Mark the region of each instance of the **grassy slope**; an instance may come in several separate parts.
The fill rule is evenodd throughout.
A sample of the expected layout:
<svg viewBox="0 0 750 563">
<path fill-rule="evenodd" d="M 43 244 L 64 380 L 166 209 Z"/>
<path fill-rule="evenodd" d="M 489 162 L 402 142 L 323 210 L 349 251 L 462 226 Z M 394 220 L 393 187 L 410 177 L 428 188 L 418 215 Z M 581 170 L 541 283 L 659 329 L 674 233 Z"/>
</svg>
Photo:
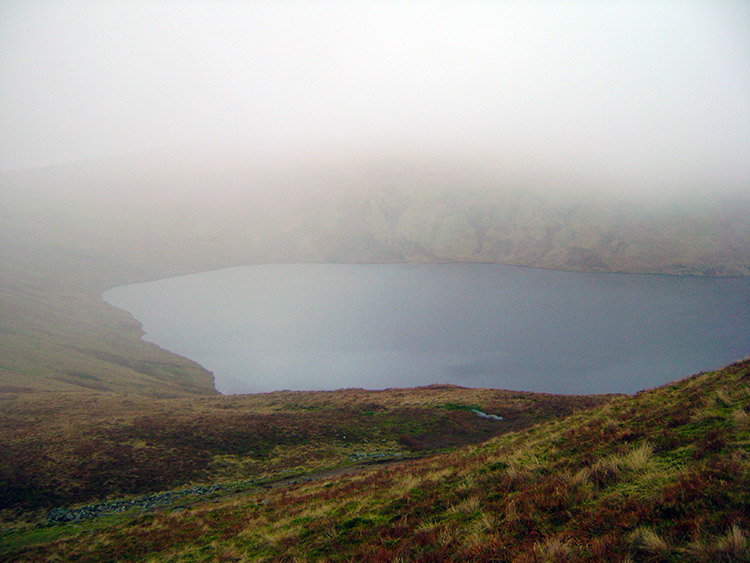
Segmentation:
<svg viewBox="0 0 750 563">
<path fill-rule="evenodd" d="M 118 225 L 129 218 L 125 208 L 116 222 L 110 221 L 114 209 L 103 202 L 105 195 L 92 202 L 87 194 L 77 193 L 75 183 L 56 186 L 52 179 L 33 177 L 40 183 L 6 180 L 0 191 L 0 345 L 0 393 L 114 391 L 159 397 L 215 393 L 212 375 L 200 366 L 143 341 L 140 324 L 129 315 L 106 304 L 101 297 L 103 291 L 120 283 L 191 271 L 196 267 L 186 265 L 185 253 L 175 253 L 175 258 L 168 266 L 164 255 L 140 255 L 137 246 Z"/>
<path fill-rule="evenodd" d="M 107 518 L 87 524 L 20 529 L 4 534 L 5 556 L 12 559 L 97 561 L 110 559 L 168 561 L 698 561 L 746 561 L 750 556 L 750 360 L 631 397 L 616 398 L 593 409 L 493 438 L 488 442 L 425 458 L 342 476 L 264 489 L 250 489 L 187 505 L 178 510 Z"/>
<path fill-rule="evenodd" d="M 0 363 L 0 393 L 47 391 L 74 392 L 89 390 L 113 390 L 158 396 L 214 393 L 212 375 L 193 362 L 166 352 L 140 339 L 142 332 L 139 324 L 128 313 L 111 308 L 94 293 L 43 279 L 39 282 L 15 279 L 5 276 L 0 284 L 0 311 L 3 321 L 0 343 L 3 353 Z"/>
<path fill-rule="evenodd" d="M 146 493 L 197 483 L 273 478 L 286 472 L 305 473 L 350 464 L 350 456 L 376 459 L 404 455 L 420 455 L 439 449 L 482 441 L 496 434 L 524 427 L 606 401 L 606 396 L 578 397 L 440 386 L 408 390 L 312 392 L 280 392 L 256 395 L 158 400 L 98 393 L 39 397 L 22 394 L 0 395 L 0 441 L 4 446 L 0 465 L 0 506 L 11 519 L 57 506 Z M 506 418 L 501 423 L 480 418 L 466 409 L 473 405 Z"/>
<path fill-rule="evenodd" d="M 65 284 L 61 278 L 33 277 L 28 278 L 14 277 L 7 264 L 0 285 L 0 312 L 3 322 L 0 332 L 0 347 L 3 351 L 0 361 L 0 393 L 37 392 L 76 392 L 90 390 L 111 390 L 156 396 L 176 396 L 188 394 L 214 394 L 212 375 L 196 363 L 167 352 L 141 340 L 142 331 L 139 324 L 128 314 L 108 306 L 96 292 Z"/>
</svg>

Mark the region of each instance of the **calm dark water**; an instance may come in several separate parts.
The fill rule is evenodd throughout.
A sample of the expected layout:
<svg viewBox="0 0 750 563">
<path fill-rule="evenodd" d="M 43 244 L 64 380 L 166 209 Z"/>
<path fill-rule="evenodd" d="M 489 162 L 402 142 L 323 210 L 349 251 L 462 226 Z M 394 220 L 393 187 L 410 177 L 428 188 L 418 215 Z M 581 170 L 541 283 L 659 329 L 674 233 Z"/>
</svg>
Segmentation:
<svg viewBox="0 0 750 563">
<path fill-rule="evenodd" d="M 217 388 L 224 393 L 244 393 L 286 389 L 312 389 L 409 387 L 444 382 L 471 387 L 490 387 L 558 393 L 637 392 L 704 370 L 714 369 L 750 354 L 750 279 L 573 273 L 484 264 L 391 264 L 365 265 L 293 264 L 240 267 L 115 288 L 104 294 L 107 302 L 131 312 L 143 324 L 147 340 L 197 361 L 215 374 Z"/>
</svg>

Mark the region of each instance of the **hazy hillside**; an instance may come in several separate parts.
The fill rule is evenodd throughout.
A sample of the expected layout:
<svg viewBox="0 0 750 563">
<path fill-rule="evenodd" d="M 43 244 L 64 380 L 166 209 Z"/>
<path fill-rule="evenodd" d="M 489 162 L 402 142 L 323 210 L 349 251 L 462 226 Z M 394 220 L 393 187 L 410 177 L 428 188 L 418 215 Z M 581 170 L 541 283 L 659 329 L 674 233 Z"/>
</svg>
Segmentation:
<svg viewBox="0 0 750 563">
<path fill-rule="evenodd" d="M 226 472 L 221 489 L 204 480 L 202 486 L 48 513 L 47 519 L 10 523 L 0 535 L 0 554 L 8 560 L 275 561 L 747 561 L 750 556 L 750 451 L 750 363 L 746 361 L 631 397 L 614 398 L 598 406 L 528 427 L 516 424 L 535 411 L 545 417 L 568 410 L 560 398 L 452 388 L 364 392 L 303 393 L 159 403 L 154 415 L 137 417 L 121 402 L 115 421 L 103 422 L 102 413 L 115 404 L 101 397 L 87 402 L 87 431 L 54 432 L 42 465 L 63 470 L 50 484 L 64 491 L 82 480 L 69 453 L 76 444 L 83 450 L 121 435 L 119 447 L 102 447 L 94 458 L 102 486 L 130 473 L 132 484 L 140 474 L 130 459 L 151 459 L 157 476 L 190 477 L 207 457 Z M 269 441 L 264 451 L 230 451 L 248 445 L 239 435 L 245 424 L 216 425 L 211 421 L 262 420 L 285 413 L 291 417 L 277 437 L 253 431 L 252 450 L 261 438 Z M 417 459 L 400 459 L 398 454 L 419 451 L 419 436 L 430 436 L 429 428 L 438 429 L 429 440 L 433 447 L 452 446 L 500 433 L 487 442 Z M 45 416 L 31 410 L 22 415 L 11 442 L 19 446 L 45 430 Z M 474 400 L 509 416 L 514 431 L 505 432 L 502 421 L 484 421 L 466 410 Z M 321 455 L 328 460 L 346 459 L 350 469 L 321 473 Z M 231 481 L 232 477 L 255 468 L 261 471 L 259 480 Z M 162 464 L 173 448 L 180 450 L 179 463 Z M 334 404 L 344 416 L 327 416 Z M 314 426 L 305 415 L 318 410 Z M 368 468 L 355 460 L 377 462 Z M 10 459 L 25 454 L 20 446 Z"/>
<path fill-rule="evenodd" d="M 237 263 L 276 261 L 482 261 L 576 270 L 729 275 L 750 275 L 750 199 L 737 196 L 702 199 L 691 193 L 663 195 L 658 201 L 643 194 L 629 196 L 589 180 L 532 178 L 488 167 L 437 161 L 350 161 L 292 164 L 191 163 L 177 158 L 100 161 L 6 174 L 0 177 L 4 244 L 22 248 L 51 247 L 71 258 L 104 261 L 123 278 L 122 268 L 134 279 Z"/>
<path fill-rule="evenodd" d="M 2 315 L 0 384 L 11 389 L 105 389 L 161 395 L 212 391 L 212 376 L 199 366 L 140 341 L 140 328 L 128 315 L 101 302 L 100 294 L 112 286 L 234 265 L 267 262 L 481 261 L 575 270 L 724 275 L 750 275 L 750 199 L 737 196 L 702 200 L 694 196 L 661 196 L 661 200 L 617 192 L 570 179 L 535 179 L 488 166 L 435 160 L 323 160 L 298 163 L 222 162 L 161 155 L 127 157 L 0 174 L 0 311 Z"/>
</svg>

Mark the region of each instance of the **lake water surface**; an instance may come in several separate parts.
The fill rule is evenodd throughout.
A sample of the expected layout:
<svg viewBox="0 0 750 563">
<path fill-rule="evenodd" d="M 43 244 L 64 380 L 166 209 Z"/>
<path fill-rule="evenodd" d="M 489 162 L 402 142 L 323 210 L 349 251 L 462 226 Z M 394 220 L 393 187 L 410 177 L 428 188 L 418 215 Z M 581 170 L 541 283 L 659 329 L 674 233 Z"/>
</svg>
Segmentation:
<svg viewBox="0 0 750 563">
<path fill-rule="evenodd" d="M 715 369 L 750 354 L 750 279 L 575 273 L 486 264 L 288 264 L 239 267 L 115 288 L 105 293 L 106 302 L 131 312 L 143 325 L 147 340 L 196 361 L 214 373 L 217 389 L 224 393 L 246 393 L 285 389 L 313 389 L 410 387 L 438 383 L 558 393 L 637 392 L 704 370 Z"/>
</svg>

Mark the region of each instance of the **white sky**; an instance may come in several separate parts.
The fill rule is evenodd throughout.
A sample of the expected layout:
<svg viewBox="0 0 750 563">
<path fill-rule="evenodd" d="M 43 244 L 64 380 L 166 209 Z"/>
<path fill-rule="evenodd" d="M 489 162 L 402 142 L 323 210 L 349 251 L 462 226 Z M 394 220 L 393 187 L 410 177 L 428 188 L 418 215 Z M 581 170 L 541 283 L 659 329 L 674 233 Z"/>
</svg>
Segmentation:
<svg viewBox="0 0 750 563">
<path fill-rule="evenodd" d="M 387 149 L 391 154 L 436 151 L 522 162 L 532 166 L 577 170 L 644 187 L 690 183 L 714 189 L 750 189 L 750 3 L 739 1 L 556 2 L 552 1 L 340 1 L 72 1 L 0 0 L 0 169 L 37 166 L 159 147 L 287 153 L 321 150 L 367 153 Z"/>
</svg>

